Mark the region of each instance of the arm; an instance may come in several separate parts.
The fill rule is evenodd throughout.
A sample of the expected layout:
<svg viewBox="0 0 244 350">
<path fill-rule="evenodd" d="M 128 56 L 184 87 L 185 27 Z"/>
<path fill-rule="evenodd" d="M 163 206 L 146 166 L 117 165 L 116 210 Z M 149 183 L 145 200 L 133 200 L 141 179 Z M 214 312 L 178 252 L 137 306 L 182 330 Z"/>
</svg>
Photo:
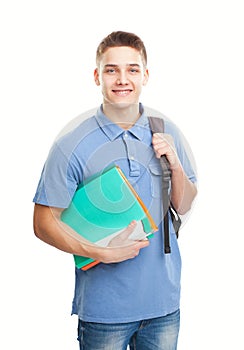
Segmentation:
<svg viewBox="0 0 244 350">
<path fill-rule="evenodd" d="M 84 239 L 59 219 L 63 210 L 63 209 L 56 208 L 35 204 L 34 211 L 34 232 L 37 237 L 46 243 L 68 253 L 92 258 L 99 261 L 106 263 L 118 262 L 133 258 L 139 254 L 140 249 L 148 246 L 149 242 L 147 241 L 139 241 L 135 242 L 131 241 L 131 244 L 114 248 L 102 248 L 90 243 Z M 123 231 L 125 241 L 135 228 L 135 223 L 133 223 Z"/>
<path fill-rule="evenodd" d="M 172 173 L 171 182 L 172 183 L 171 198 L 172 203 L 179 214 L 184 214 L 190 210 L 193 201 L 197 193 L 197 189 L 195 185 L 190 181 L 185 173 L 175 150 L 173 139 L 170 135 L 159 133 L 154 133 L 152 141 L 155 153 L 157 158 L 159 158 L 165 154 L 170 164 Z"/>
</svg>

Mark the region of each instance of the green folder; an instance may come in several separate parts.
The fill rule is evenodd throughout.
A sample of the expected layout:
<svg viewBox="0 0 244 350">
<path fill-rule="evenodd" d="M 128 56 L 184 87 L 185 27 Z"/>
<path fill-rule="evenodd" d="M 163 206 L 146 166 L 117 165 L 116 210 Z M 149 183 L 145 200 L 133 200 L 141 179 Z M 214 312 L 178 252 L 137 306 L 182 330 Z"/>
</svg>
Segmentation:
<svg viewBox="0 0 244 350">
<path fill-rule="evenodd" d="M 126 228 L 132 220 L 141 221 L 145 234 L 150 235 L 158 229 L 148 210 L 119 167 L 115 165 L 101 173 L 90 178 L 77 189 L 69 207 L 62 212 L 61 220 L 68 225 L 85 239 L 92 243 L 99 245 L 104 246 L 104 242 L 109 241 L 117 232 Z M 75 264 L 77 268 L 81 268 L 86 270 L 100 262 L 86 257 L 74 255 Z"/>
</svg>

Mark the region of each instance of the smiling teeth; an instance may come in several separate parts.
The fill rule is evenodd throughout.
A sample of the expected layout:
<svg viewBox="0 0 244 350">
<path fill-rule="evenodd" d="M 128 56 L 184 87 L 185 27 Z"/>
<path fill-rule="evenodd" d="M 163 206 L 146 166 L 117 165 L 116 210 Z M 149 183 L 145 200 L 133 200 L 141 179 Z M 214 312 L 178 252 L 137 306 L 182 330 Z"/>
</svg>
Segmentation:
<svg viewBox="0 0 244 350">
<path fill-rule="evenodd" d="M 114 90 L 114 91 L 117 95 L 124 96 L 130 93 L 130 90 Z"/>
</svg>

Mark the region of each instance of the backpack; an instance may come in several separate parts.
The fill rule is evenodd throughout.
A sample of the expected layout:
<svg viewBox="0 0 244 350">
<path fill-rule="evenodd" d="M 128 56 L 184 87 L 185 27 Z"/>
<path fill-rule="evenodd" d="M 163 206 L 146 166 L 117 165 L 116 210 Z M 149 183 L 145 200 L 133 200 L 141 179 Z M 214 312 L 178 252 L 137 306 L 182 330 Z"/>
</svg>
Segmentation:
<svg viewBox="0 0 244 350">
<path fill-rule="evenodd" d="M 164 250 L 165 254 L 171 253 L 170 241 L 169 228 L 169 214 L 171 218 L 177 239 L 179 235 L 179 231 L 181 224 L 181 220 L 178 214 L 170 200 L 170 192 L 171 170 L 167 158 L 164 154 L 160 159 L 160 164 L 163 170 L 162 177 L 162 196 L 164 215 Z M 150 128 L 152 133 L 164 133 L 164 120 L 161 118 L 149 116 L 151 117 L 148 117 L 149 123 Z"/>
</svg>

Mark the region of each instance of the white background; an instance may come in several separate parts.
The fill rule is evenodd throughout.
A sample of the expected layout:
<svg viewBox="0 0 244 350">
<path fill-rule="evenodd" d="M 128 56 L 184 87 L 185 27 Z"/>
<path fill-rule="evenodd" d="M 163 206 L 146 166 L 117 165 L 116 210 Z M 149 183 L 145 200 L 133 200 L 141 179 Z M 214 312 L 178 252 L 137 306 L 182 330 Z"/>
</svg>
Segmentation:
<svg viewBox="0 0 244 350">
<path fill-rule="evenodd" d="M 146 106 L 157 109 L 174 121 L 180 128 L 190 144 L 195 156 L 199 177 L 199 192 L 192 214 L 182 230 L 179 242 L 183 259 L 182 282 L 182 322 L 178 350 L 243 349 L 244 345 L 242 320 L 244 295 L 242 237 L 244 231 L 242 214 L 243 200 L 243 131 L 241 123 L 243 118 L 244 67 L 243 40 L 244 25 L 241 1 L 196 0 L 176 1 L 92 1 L 64 0 L 21 1 L 11 0 L 0 3 L 1 63 L 0 67 L 1 125 L 1 291 L 0 306 L 1 330 L 0 349 L 78 349 L 76 338 L 76 316 L 70 316 L 74 282 L 73 262 L 72 257 L 46 245 L 34 237 L 32 226 L 33 197 L 44 161 L 55 136 L 72 119 L 83 112 L 100 104 L 101 100 L 100 89 L 93 83 L 93 70 L 95 66 L 95 50 L 102 38 L 114 30 L 123 30 L 135 32 L 142 38 L 147 48 L 149 60 L 150 79 L 141 99 Z"/>
</svg>

